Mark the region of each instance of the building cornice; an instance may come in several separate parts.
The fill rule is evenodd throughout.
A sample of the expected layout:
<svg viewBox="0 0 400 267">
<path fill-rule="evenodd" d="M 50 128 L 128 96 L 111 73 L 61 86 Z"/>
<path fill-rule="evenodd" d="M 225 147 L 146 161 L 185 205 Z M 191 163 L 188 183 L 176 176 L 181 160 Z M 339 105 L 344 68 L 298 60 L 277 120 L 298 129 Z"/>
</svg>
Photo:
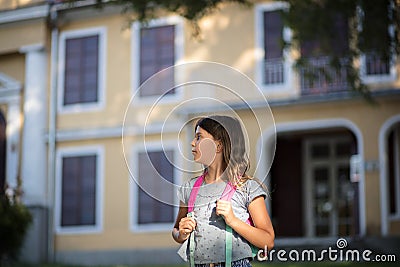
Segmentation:
<svg viewBox="0 0 400 267">
<path fill-rule="evenodd" d="M 182 124 L 182 123 L 177 122 L 170 124 L 156 123 L 145 125 L 141 125 L 123 126 L 123 125 L 111 127 L 106 127 L 90 128 L 86 129 L 82 128 L 66 129 L 58 129 L 56 133 L 56 141 L 59 142 L 75 141 L 90 140 L 100 139 L 115 138 L 121 138 L 124 136 L 133 136 L 156 135 L 161 134 L 176 133 L 178 128 L 179 130 Z M 48 142 L 48 132 L 45 135 L 45 141 Z"/>
<path fill-rule="evenodd" d="M 10 23 L 15 22 L 36 19 L 45 18 L 47 17 L 49 12 L 49 8 L 48 4 L 42 4 L 40 5 L 32 6 L 20 8 L 18 8 L 10 10 L 0 11 L 0 24 Z"/>
<path fill-rule="evenodd" d="M 358 100 L 363 100 L 366 104 L 370 103 L 360 95 L 355 92 L 342 92 L 340 93 L 332 94 L 303 96 L 295 98 L 285 99 L 277 99 L 279 100 L 271 99 L 267 101 L 254 101 L 246 103 L 232 103 L 225 106 L 220 105 L 216 106 L 207 107 L 207 112 L 222 112 L 228 109 L 237 110 L 243 110 L 256 109 L 268 107 L 275 108 L 282 107 L 306 105 L 319 104 L 323 104 L 332 103 L 353 101 Z M 378 100 L 386 97 L 395 98 L 400 97 L 400 89 L 396 88 L 397 89 L 386 89 L 371 91 L 371 97 L 373 101 L 378 101 Z M 203 107 L 189 107 L 191 108 L 184 109 L 181 113 L 181 115 L 186 116 L 206 113 Z M 369 104 L 373 105 L 372 103 Z"/>
</svg>

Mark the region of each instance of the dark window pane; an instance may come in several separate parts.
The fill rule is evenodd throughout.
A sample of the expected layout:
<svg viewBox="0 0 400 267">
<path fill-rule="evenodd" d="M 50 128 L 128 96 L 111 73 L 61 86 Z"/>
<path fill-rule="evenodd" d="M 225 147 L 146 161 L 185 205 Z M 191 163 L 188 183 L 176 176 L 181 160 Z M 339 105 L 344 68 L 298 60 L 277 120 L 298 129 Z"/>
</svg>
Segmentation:
<svg viewBox="0 0 400 267">
<path fill-rule="evenodd" d="M 365 64 L 366 74 L 369 75 L 386 75 L 390 74 L 390 60 L 382 57 L 375 53 L 371 52 L 372 53 L 367 53 L 365 56 Z"/>
<path fill-rule="evenodd" d="M 314 169 L 315 186 L 315 197 L 317 200 L 320 199 L 326 200 L 329 199 L 329 192 L 330 194 L 329 187 L 329 181 L 328 183 L 329 176 L 328 169 L 323 167 L 319 168 Z"/>
<path fill-rule="evenodd" d="M 318 159 L 325 158 L 329 157 L 330 149 L 329 144 L 327 143 L 324 143 L 320 144 L 316 144 L 312 146 L 311 151 L 311 157 L 314 159 Z"/>
<path fill-rule="evenodd" d="M 324 56 L 324 52 L 327 49 L 333 49 L 335 55 L 340 57 L 348 51 L 348 43 L 349 37 L 348 32 L 348 20 L 339 14 L 337 14 L 333 19 L 331 28 L 326 30 L 330 32 L 330 38 L 326 41 L 329 43 L 329 47 L 323 46 L 319 39 L 303 41 L 301 44 L 301 51 L 302 57 L 306 58 L 311 57 Z"/>
<path fill-rule="evenodd" d="M 282 84 L 284 80 L 283 48 L 281 42 L 283 35 L 283 22 L 281 14 L 281 11 L 277 10 L 278 11 L 272 11 L 264 12 L 264 52 L 264 83 L 269 85 L 278 84 Z"/>
<path fill-rule="evenodd" d="M 98 70 L 99 36 L 94 36 L 79 38 L 73 38 L 66 40 L 65 69 L 64 94 L 64 105 L 67 105 L 81 103 L 92 103 L 98 101 Z"/>
<path fill-rule="evenodd" d="M 175 64 L 175 25 L 164 26 L 147 28 L 141 29 L 140 36 L 141 36 L 140 41 L 140 84 L 142 84 L 153 75 L 162 70 Z M 162 76 L 158 76 L 158 80 L 146 85 L 140 92 L 140 96 L 152 96 L 161 95 L 174 86 L 174 74 L 172 71 L 167 73 L 168 77 Z M 171 90 L 167 94 L 173 94 L 175 90 Z"/>
<path fill-rule="evenodd" d="M 353 201 L 354 197 L 354 184 L 351 183 L 349 178 L 350 170 L 348 166 L 343 166 L 338 168 L 337 187 L 337 193 L 338 195 L 336 204 L 337 208 L 338 216 L 338 230 L 339 236 L 348 236 L 352 233 L 354 233 L 354 220 L 352 219 L 354 215 L 354 205 Z"/>
<path fill-rule="evenodd" d="M 352 153 L 353 147 L 351 143 L 349 142 L 342 142 L 340 143 L 336 143 L 335 152 L 336 156 L 341 157 L 350 157 Z"/>
<path fill-rule="evenodd" d="M 383 0 L 378 6 L 374 1 L 362 1 L 363 17 L 363 25 L 359 41 L 363 51 L 366 55 L 365 69 L 367 75 L 386 75 L 390 74 L 390 62 L 391 54 L 390 56 L 392 38 L 389 33 L 389 25 L 392 23 L 389 18 L 390 17 L 388 11 L 392 8 L 388 8 L 392 1 Z M 380 53 L 376 53 L 376 51 L 381 51 Z M 377 17 L 381 18 L 377 21 Z"/>
<path fill-rule="evenodd" d="M 283 31 L 283 22 L 280 10 L 274 11 L 264 12 L 264 39 L 265 59 L 272 59 L 281 58 L 283 55 L 283 51 L 281 43 Z"/>
<path fill-rule="evenodd" d="M 325 167 L 319 167 L 314 170 L 313 174 L 315 183 L 314 194 L 315 204 L 314 209 L 316 236 L 325 236 L 329 235 L 329 210 L 326 210 L 326 205 L 329 204 L 330 199 L 329 174 L 329 169 Z"/>
<path fill-rule="evenodd" d="M 62 199 L 61 226 L 70 226 L 93 225 L 95 224 L 96 203 L 96 155 L 89 156 L 64 157 L 62 161 Z"/>
<path fill-rule="evenodd" d="M 338 15 L 335 17 L 335 21 L 333 24 L 333 30 L 332 35 L 331 46 L 334 51 L 336 55 L 343 55 L 347 53 L 349 49 L 349 27 L 347 18 L 343 17 L 342 15 Z"/>
<path fill-rule="evenodd" d="M 173 182 L 173 167 L 168 159 L 172 160 L 173 156 L 173 151 L 155 151 L 151 152 L 145 152 L 139 153 L 139 180 L 142 187 L 158 196 L 162 196 L 162 199 L 168 199 L 171 203 L 175 195 L 170 190 L 166 190 L 162 185 L 161 179 L 165 179 L 166 181 Z M 138 196 L 137 196 L 139 204 L 138 219 L 138 224 L 161 223 L 169 223 L 173 221 L 174 214 L 172 206 L 161 202 L 149 195 L 141 188 L 139 188 Z"/>
</svg>

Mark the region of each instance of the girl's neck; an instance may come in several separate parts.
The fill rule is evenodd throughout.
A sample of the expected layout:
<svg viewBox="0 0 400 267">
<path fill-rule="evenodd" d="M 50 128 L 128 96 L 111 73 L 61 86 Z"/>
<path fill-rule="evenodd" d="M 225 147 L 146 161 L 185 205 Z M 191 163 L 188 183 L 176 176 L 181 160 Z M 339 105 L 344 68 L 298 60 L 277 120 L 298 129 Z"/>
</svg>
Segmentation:
<svg viewBox="0 0 400 267">
<path fill-rule="evenodd" d="M 208 184 L 219 182 L 223 180 L 221 178 L 223 174 L 223 170 L 222 166 L 208 166 L 207 168 L 207 172 L 204 178 L 204 179 L 207 185 Z"/>
</svg>

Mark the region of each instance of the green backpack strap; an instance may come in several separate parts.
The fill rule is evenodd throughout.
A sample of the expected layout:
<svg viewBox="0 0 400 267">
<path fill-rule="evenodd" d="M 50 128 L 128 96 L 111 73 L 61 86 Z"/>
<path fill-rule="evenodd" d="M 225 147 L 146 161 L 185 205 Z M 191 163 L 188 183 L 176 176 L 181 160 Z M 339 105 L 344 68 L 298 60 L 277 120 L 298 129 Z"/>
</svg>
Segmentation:
<svg viewBox="0 0 400 267">
<path fill-rule="evenodd" d="M 231 266 L 232 262 L 232 243 L 233 231 L 231 227 L 227 225 L 226 226 L 226 234 L 225 251 L 226 259 L 225 266 Z M 253 258 L 255 258 L 257 255 L 259 250 L 260 249 L 252 244 L 250 244 Z"/>
<path fill-rule="evenodd" d="M 253 244 L 249 244 L 251 245 L 252 255 L 254 259 L 258 254 L 259 248 L 253 245 Z"/>
<path fill-rule="evenodd" d="M 225 265 L 226 267 L 231 266 L 232 262 L 232 247 L 233 231 L 231 227 L 226 224 L 225 241 Z M 222 200 L 231 201 L 232 198 L 234 193 L 235 193 L 236 189 L 230 182 L 228 182 L 221 197 Z"/>
<path fill-rule="evenodd" d="M 232 238 L 233 234 L 232 233 L 232 229 L 230 226 L 226 225 L 226 232 L 225 249 L 225 255 L 226 259 L 225 262 L 225 266 L 227 267 L 232 265 Z"/>
</svg>

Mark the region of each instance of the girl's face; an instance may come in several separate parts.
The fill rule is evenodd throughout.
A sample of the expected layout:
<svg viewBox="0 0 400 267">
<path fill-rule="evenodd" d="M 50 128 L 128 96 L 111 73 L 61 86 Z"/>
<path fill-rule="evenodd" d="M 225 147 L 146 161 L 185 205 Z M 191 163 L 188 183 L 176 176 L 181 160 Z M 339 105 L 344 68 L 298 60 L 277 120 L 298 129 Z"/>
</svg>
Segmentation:
<svg viewBox="0 0 400 267">
<path fill-rule="evenodd" d="M 195 161 L 204 165 L 209 166 L 215 159 L 217 151 L 217 144 L 218 142 L 214 139 L 212 135 L 202 128 L 198 126 L 196 129 L 195 136 L 192 142 L 191 143 L 192 149 L 192 153 L 194 157 L 194 161 Z"/>
</svg>

